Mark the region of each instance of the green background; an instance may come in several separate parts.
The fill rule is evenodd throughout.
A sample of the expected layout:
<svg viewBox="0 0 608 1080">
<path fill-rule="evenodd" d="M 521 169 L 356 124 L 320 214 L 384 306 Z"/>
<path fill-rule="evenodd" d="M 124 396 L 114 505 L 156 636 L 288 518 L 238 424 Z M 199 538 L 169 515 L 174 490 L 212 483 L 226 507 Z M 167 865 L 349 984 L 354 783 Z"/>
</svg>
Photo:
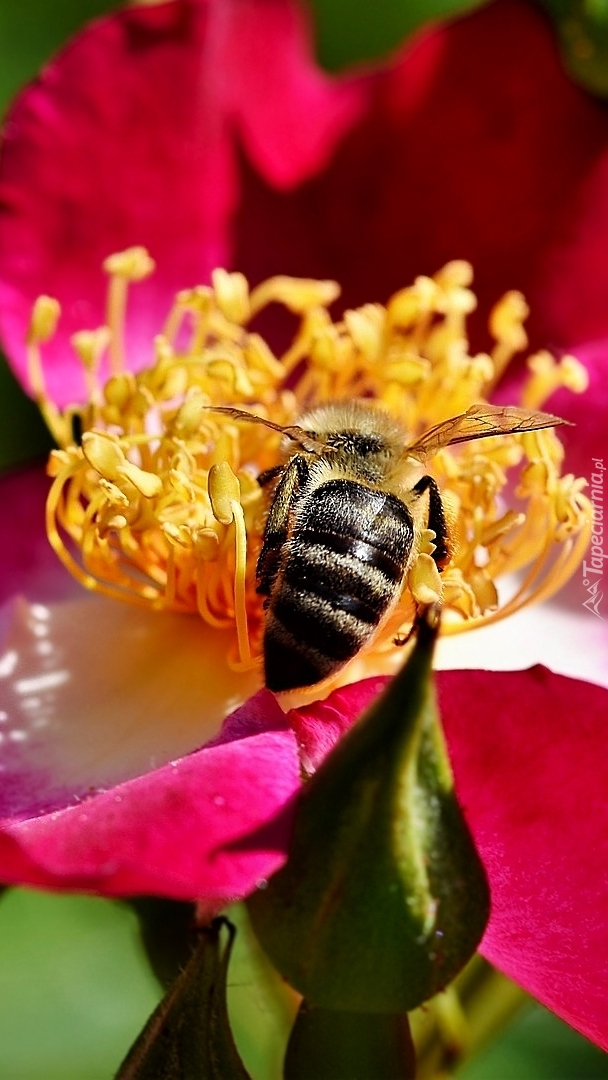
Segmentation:
<svg viewBox="0 0 608 1080">
<path fill-rule="evenodd" d="M 11 889 L 0 898 L 0 1080 L 109 1080 L 160 996 L 160 988 L 150 970 L 141 945 L 135 915 L 125 904 L 88 897 L 58 896 Z M 503 1035 L 458 1073 L 461 1080 L 586 1080 L 608 1078 L 608 1058 L 539 1007 L 531 1004 L 512 1022 Z M 313 0 L 320 60 L 334 71 L 347 63 L 366 61 L 389 51 L 421 22 L 475 6 L 471 0 Z M 118 5 L 95 0 L 0 0 L 0 110 L 74 30 L 91 18 Z M 35 411 L 4 365 L 0 365 L 0 468 L 37 457 L 48 448 L 49 438 Z M 594 46 L 586 70 L 580 55 L 572 65 L 601 92 L 608 68 L 602 50 L 608 16 L 608 0 L 546 0 L 545 6 L 553 9 L 565 43 L 585 33 Z M 241 1014 L 239 1026 L 242 1049 L 255 1073 L 262 1077 L 276 1068 L 276 1022 L 251 998 L 249 961 L 241 946 L 233 995 Z"/>
</svg>

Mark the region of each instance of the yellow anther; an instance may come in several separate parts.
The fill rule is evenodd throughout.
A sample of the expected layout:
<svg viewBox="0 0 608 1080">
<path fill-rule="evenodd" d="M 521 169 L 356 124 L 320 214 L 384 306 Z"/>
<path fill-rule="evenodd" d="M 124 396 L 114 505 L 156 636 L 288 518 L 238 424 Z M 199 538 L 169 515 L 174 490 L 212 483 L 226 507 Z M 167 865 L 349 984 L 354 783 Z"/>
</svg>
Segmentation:
<svg viewBox="0 0 608 1080">
<path fill-rule="evenodd" d="M 421 310 L 420 299 L 417 293 L 411 286 L 401 290 L 393 295 L 389 301 L 387 307 L 388 318 L 391 326 L 408 330 L 418 319 Z"/>
<path fill-rule="evenodd" d="M 193 542 L 196 553 L 204 562 L 211 562 L 218 559 L 220 546 L 218 534 L 212 528 L 202 528 L 195 531 L 193 538 Z"/>
<path fill-rule="evenodd" d="M 145 248 L 141 246 L 135 246 L 118 253 L 113 254 L 104 260 L 103 267 L 107 274 L 120 277 L 130 281 L 142 281 L 155 270 L 155 263 Z"/>
<path fill-rule="evenodd" d="M 589 500 L 581 494 L 588 485 L 584 478 L 575 478 L 572 474 L 568 474 L 557 481 L 554 499 L 554 505 L 558 526 L 558 537 L 562 539 L 579 530 L 581 525 L 589 516 Z"/>
<path fill-rule="evenodd" d="M 562 383 L 564 387 L 577 394 L 585 392 L 589 386 L 589 376 L 587 370 L 576 357 L 570 355 L 566 355 L 561 358 L 560 365 L 562 372 Z"/>
<path fill-rule="evenodd" d="M 514 290 L 505 294 L 490 312 L 489 325 L 490 332 L 497 342 L 491 354 L 494 366 L 493 383 L 498 380 L 514 355 L 525 348 L 528 342 L 528 337 L 523 325 L 529 313 L 529 308 L 523 296 L 520 292 Z"/>
<path fill-rule="evenodd" d="M 114 515 L 108 519 L 106 524 L 108 528 L 120 530 L 126 528 L 128 524 L 127 518 L 123 515 L 118 514 Z"/>
<path fill-rule="evenodd" d="M 206 314 L 212 306 L 214 294 L 213 289 L 209 286 L 198 286 L 192 289 L 183 290 L 178 293 L 176 299 L 178 303 L 182 308 L 198 313 Z"/>
<path fill-rule="evenodd" d="M 161 530 L 170 543 L 177 545 L 183 548 L 190 548 L 192 545 L 192 534 L 190 528 L 185 525 L 176 525 L 171 522 L 163 522 L 161 526 Z"/>
<path fill-rule="evenodd" d="M 204 419 L 208 417 L 209 397 L 195 388 L 188 395 L 175 416 L 172 424 L 175 434 L 187 439 L 200 432 Z"/>
<path fill-rule="evenodd" d="M 474 274 L 472 265 L 466 260 L 459 259 L 450 261 L 440 270 L 434 274 L 434 280 L 443 288 L 449 289 L 456 288 L 468 288 L 472 283 Z"/>
<path fill-rule="evenodd" d="M 55 299 L 45 295 L 40 295 L 34 303 L 27 338 L 28 344 L 38 343 L 43 344 L 52 338 L 55 333 L 61 310 L 59 302 Z"/>
<path fill-rule="evenodd" d="M 221 524 L 230 525 L 234 519 L 234 504 L 240 505 L 240 483 L 227 462 L 223 462 L 212 466 L 209 472 L 208 484 L 209 496 L 214 516 Z"/>
<path fill-rule="evenodd" d="M 495 611 L 498 606 L 498 595 L 496 587 L 492 579 L 484 569 L 473 566 L 469 571 L 468 576 L 468 582 L 474 594 L 480 613 L 482 614 L 489 611 Z"/>
<path fill-rule="evenodd" d="M 169 472 L 169 480 L 172 487 L 177 493 L 182 500 L 195 502 L 196 497 L 196 489 L 189 477 L 180 469 L 172 468 Z"/>
<path fill-rule="evenodd" d="M 240 502 L 240 483 L 226 461 L 211 467 L 208 480 L 209 494 L 214 516 L 221 524 L 228 525 L 234 521 L 235 529 L 236 559 L 234 581 L 234 597 L 238 644 L 241 662 L 247 662 L 251 658 L 247 622 L 246 593 L 246 532 L 243 512 Z"/>
<path fill-rule="evenodd" d="M 549 352 L 542 351 L 529 358 L 527 365 L 531 374 L 524 387 L 522 394 L 522 401 L 527 408 L 536 409 L 542 407 L 549 397 L 559 388 L 566 387 L 572 392 L 579 393 L 584 392 L 588 386 L 588 375 L 586 370 L 574 356 L 566 355 L 558 362 Z"/>
<path fill-rule="evenodd" d="M 99 474 L 107 479 L 114 480 L 118 477 L 118 471 L 125 462 L 124 454 L 114 437 L 106 434 L 91 432 L 84 432 L 82 439 L 82 449 L 84 456 L 89 463 Z"/>
<path fill-rule="evenodd" d="M 471 353 L 465 318 L 474 305 L 469 264 L 460 260 L 394 294 L 388 305 L 366 304 L 334 320 L 327 309 L 340 291 L 335 283 L 276 277 L 250 291 L 243 275 L 216 270 L 212 282 L 177 295 L 163 332 L 150 342 L 150 366 L 135 374 L 123 369 L 127 285 L 152 267 L 148 256 L 135 249 L 109 259 L 108 327 L 112 376 L 103 388 L 95 384 L 95 370 L 108 333 L 76 335 L 73 343 L 87 374 L 89 402 L 77 411 L 84 430 L 81 445 L 72 445 L 73 407 L 60 414 L 45 393 L 39 345 L 53 329 L 53 310 L 40 301 L 33 316 L 28 348 L 32 384 L 45 416 L 61 446 L 48 463 L 53 482 L 46 511 L 50 541 L 64 563 L 85 586 L 149 608 L 198 613 L 212 629 L 232 630 L 230 656 L 245 664 L 260 655 L 264 617 L 262 601 L 256 592 L 256 569 L 272 487 L 261 488 L 256 477 L 281 463 L 280 432 L 238 417 L 241 411 L 289 431 L 305 410 L 323 401 L 378 400 L 417 440 L 430 429 L 483 400 L 500 367 L 525 343 L 525 303 L 519 293 L 510 293 L 492 312 L 491 325 L 498 342 L 492 356 Z M 443 447 L 423 461 L 407 453 L 395 489 L 404 492 L 425 467 L 437 480 L 447 521 L 449 559 L 440 576 L 433 557 L 437 544 L 421 499 L 408 581 L 373 649 L 386 655 L 397 628 L 409 629 L 418 604 L 443 601 L 442 633 L 453 633 L 502 618 L 529 602 L 547 597 L 572 574 L 590 536 L 592 513 L 580 480 L 561 476 L 563 452 L 557 433 L 548 430 Z M 558 385 L 578 391 L 586 384 L 586 372 L 576 360 L 565 356 L 558 365 L 547 353 L 533 357 L 522 404 L 533 410 Z M 278 360 L 260 335 L 243 329 L 250 316 L 273 301 L 297 315 L 293 341 Z M 518 574 L 522 582 L 513 596 L 505 598 L 496 578 Z M 524 503 L 509 509 L 513 490 Z M 236 417 L 212 406 L 234 408 Z"/>
<path fill-rule="evenodd" d="M 128 480 L 145 498 L 153 498 L 161 494 L 163 488 L 162 479 L 157 475 L 144 470 L 129 461 L 125 460 L 121 466 L 117 469 L 117 475 Z"/>
<path fill-rule="evenodd" d="M 115 484 L 103 477 L 99 479 L 99 487 L 104 493 L 109 502 L 116 506 L 129 507 L 129 500 L 127 495 Z"/>
<path fill-rule="evenodd" d="M 252 290 L 250 302 L 252 313 L 256 313 L 272 302 L 278 302 L 295 314 L 301 315 L 316 307 L 328 307 L 340 294 L 340 287 L 335 281 L 292 278 L 287 276 L 277 276 L 269 279 Z"/>
<path fill-rule="evenodd" d="M 55 449 L 50 452 L 46 467 L 46 473 L 49 477 L 54 478 L 58 476 L 60 472 L 64 471 L 66 467 L 71 464 L 73 450 L 59 450 Z"/>
<path fill-rule="evenodd" d="M 423 314 L 433 310 L 439 295 L 439 289 L 435 280 L 427 276 L 421 275 L 415 279 L 413 288 L 420 303 L 420 313 Z"/>
<path fill-rule="evenodd" d="M 254 371 L 258 371 L 268 374 L 275 382 L 280 382 L 284 376 L 284 368 L 274 355 L 271 349 L 260 335 L 253 333 L 248 336 L 244 349 L 244 358 L 247 365 Z"/>
<path fill-rule="evenodd" d="M 130 372 L 125 372 L 119 375 L 113 376 L 105 383 L 104 392 L 104 396 L 107 404 L 116 408 L 119 412 L 128 406 L 136 391 L 136 383 L 135 376 Z"/>
<path fill-rule="evenodd" d="M 310 346 L 310 359 L 313 364 L 318 367 L 333 370 L 338 366 L 339 355 L 341 343 L 340 334 L 336 327 L 332 326 L 324 329 L 315 336 Z"/>
<path fill-rule="evenodd" d="M 370 304 L 356 310 L 347 310 L 344 315 L 344 321 L 354 345 L 362 354 L 369 363 L 377 360 L 381 349 L 386 318 L 385 309 L 380 305 Z"/>
<path fill-rule="evenodd" d="M 71 336 L 70 342 L 85 368 L 95 370 L 99 364 L 103 351 L 107 348 L 110 338 L 110 329 L 104 326 L 92 331 L 80 331 Z"/>
<path fill-rule="evenodd" d="M 247 280 L 243 274 L 238 272 L 231 273 L 219 268 L 213 271 L 211 276 L 217 304 L 220 311 L 230 320 L 239 324 L 246 323 L 250 316 L 249 289 Z"/>
<path fill-rule="evenodd" d="M 490 332 L 497 342 L 503 344 L 514 352 L 524 349 L 529 341 L 523 325 L 529 314 L 529 308 L 521 292 L 514 290 L 506 293 L 493 308 L 490 314 L 489 323 Z"/>
<path fill-rule="evenodd" d="M 453 288 L 448 295 L 448 300 L 445 306 L 448 313 L 456 314 L 461 316 L 466 315 L 474 311 L 477 306 L 477 299 L 474 293 L 468 289 L 460 288 Z"/>
<path fill-rule="evenodd" d="M 154 352 L 157 366 L 166 367 L 171 365 L 174 359 L 175 353 L 172 344 L 165 334 L 158 334 L 153 338 Z"/>
<path fill-rule="evenodd" d="M 61 445 L 69 440 L 69 423 L 66 417 L 62 416 L 47 394 L 39 345 L 47 341 L 54 335 L 61 309 L 57 300 L 44 295 L 38 297 L 34 305 L 26 339 L 27 357 L 27 368 L 31 391 L 40 409 L 46 423 L 55 440 Z"/>
</svg>

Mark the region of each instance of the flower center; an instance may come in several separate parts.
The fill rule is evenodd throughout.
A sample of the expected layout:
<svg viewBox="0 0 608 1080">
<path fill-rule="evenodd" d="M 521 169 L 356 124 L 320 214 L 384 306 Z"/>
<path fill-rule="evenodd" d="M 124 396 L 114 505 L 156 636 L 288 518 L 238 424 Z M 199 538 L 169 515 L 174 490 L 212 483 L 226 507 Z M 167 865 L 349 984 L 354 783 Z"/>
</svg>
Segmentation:
<svg viewBox="0 0 608 1080">
<path fill-rule="evenodd" d="M 178 293 L 163 330 L 152 343 L 150 365 L 138 373 L 129 370 L 124 341 L 128 285 L 152 272 L 153 262 L 143 249 L 131 249 L 105 261 L 110 278 L 106 327 L 74 335 L 73 345 L 83 368 L 87 403 L 59 412 L 46 395 L 40 346 L 53 334 L 60 311 L 56 302 L 42 296 L 35 305 L 28 338 L 30 375 L 35 395 L 60 448 L 51 454 L 47 525 L 50 542 L 68 569 L 88 588 L 146 607 L 199 614 L 210 627 L 234 630 L 230 662 L 240 668 L 259 662 L 265 613 L 256 589 L 256 566 L 264 536 L 269 496 L 258 475 L 281 467 L 281 430 L 294 427 L 302 413 L 324 402 L 360 399 L 375 402 L 398 421 L 414 443 L 427 430 L 485 400 L 515 353 L 526 347 L 524 299 L 509 292 L 491 311 L 489 326 L 495 344 L 490 354 L 470 355 L 465 318 L 476 306 L 470 265 L 460 260 L 398 292 L 385 305 L 368 304 L 333 320 L 328 309 L 340 292 L 335 282 L 274 277 L 251 290 L 242 274 L 216 270 L 209 285 Z M 564 452 L 554 429 L 543 429 L 441 447 L 423 465 L 438 485 L 448 526 L 449 552 L 440 575 L 432 558 L 438 538 L 430 528 L 419 529 L 402 592 L 366 655 L 393 652 L 395 638 L 408 633 L 418 604 L 440 598 L 444 607 L 443 632 L 452 633 L 497 620 L 558 590 L 575 570 L 589 541 L 591 514 L 582 479 L 560 475 Z M 520 404 L 536 410 L 559 385 L 585 390 L 586 372 L 573 357 L 531 356 Z M 287 350 L 278 357 L 251 325 L 260 311 L 274 302 L 294 316 L 295 334 Z M 518 583 L 508 596 L 497 580 L 517 572 Z M 99 371 L 107 359 L 110 376 L 102 381 Z M 244 412 L 268 423 L 249 422 Z"/>
</svg>

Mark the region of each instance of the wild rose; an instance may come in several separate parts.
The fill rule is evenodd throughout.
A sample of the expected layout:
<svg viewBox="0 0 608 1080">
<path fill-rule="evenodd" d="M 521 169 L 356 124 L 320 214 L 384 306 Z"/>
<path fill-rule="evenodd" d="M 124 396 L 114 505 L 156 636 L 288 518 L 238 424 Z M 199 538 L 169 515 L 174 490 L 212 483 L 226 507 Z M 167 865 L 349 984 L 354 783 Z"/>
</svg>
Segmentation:
<svg viewBox="0 0 608 1080">
<path fill-rule="evenodd" d="M 346 307 L 389 296 L 416 274 L 433 271 L 456 254 L 474 262 L 482 288 L 480 310 L 516 283 L 533 303 L 532 341 L 572 348 L 588 367 L 593 389 L 582 405 L 557 395 L 550 407 L 566 416 L 585 415 L 569 448 L 571 463 L 596 453 L 606 407 L 601 386 L 603 319 L 601 250 L 603 113 L 563 77 L 541 19 L 520 4 L 498 4 L 452 27 L 431 33 L 383 72 L 330 81 L 306 57 L 299 13 L 287 4 L 246 3 L 220 8 L 179 2 L 128 10 L 86 33 L 18 104 L 8 121 L 0 187 L 0 284 L 3 338 L 18 370 L 25 374 L 24 331 L 38 293 L 57 295 L 66 315 L 44 355 L 50 399 L 61 406 L 77 396 L 65 341 L 74 329 L 105 322 L 97 269 L 102 257 L 135 243 L 149 246 L 160 272 L 141 286 L 126 336 L 126 352 L 138 369 L 150 358 L 149 341 L 176 288 L 206 280 L 216 264 L 238 265 L 255 283 L 278 272 L 340 280 Z M 605 832 L 598 793 L 598 817 L 579 811 L 598 769 L 602 691 L 549 676 L 478 674 L 475 678 L 449 675 L 443 708 L 461 799 L 490 874 L 498 921 L 490 922 L 488 954 L 589 1035 L 606 1045 L 604 1007 L 597 995 L 605 971 L 604 928 L 596 922 L 606 887 L 596 867 Z M 292 729 L 264 695 L 262 731 L 252 722 L 258 749 L 235 738 L 223 744 L 233 763 L 211 764 L 212 747 L 140 779 L 125 779 L 151 767 L 148 728 L 137 764 L 82 768 L 73 756 L 71 778 L 49 767 L 51 740 L 10 740 L 20 814 L 50 810 L 96 786 L 124 778 L 126 783 L 81 805 L 5 826 L 6 878 L 114 892 L 150 888 L 176 895 L 211 895 L 212 865 L 223 865 L 217 851 L 232 852 L 214 886 L 217 899 L 245 892 L 280 863 L 288 840 L 288 797 L 297 787 L 297 749 Z M 536 952 L 510 950 L 505 943 L 521 934 L 531 882 L 515 865 L 537 866 L 538 843 L 549 856 L 546 879 L 557 883 L 538 892 L 540 925 L 556 927 Z M 492 748 L 516 726 L 513 767 L 501 753 L 496 789 L 487 784 L 490 749 L 473 738 L 475 706 L 495 700 Z M 530 745 L 530 730 L 512 722 L 526 699 L 535 702 L 530 723 L 541 742 L 529 768 L 533 809 L 524 809 L 514 776 Z M 212 824 L 206 849 L 183 851 L 185 865 L 176 869 L 174 841 L 199 814 Z M 41 608 L 25 614 L 34 659 L 36 642 L 58 640 L 55 611 Z M 268 70 L 256 41 L 274 35 L 283 63 L 279 93 L 267 82 Z M 36 695 L 58 695 L 61 684 L 20 684 L 32 723 L 45 718 Z M 581 959 L 581 983 L 552 977 L 573 948 Z M 547 796 L 567 761 L 567 782 L 559 790 L 563 818 L 548 811 Z M 561 702 L 588 715 L 583 739 L 558 712 Z M 10 643 L 5 671 L 16 687 L 25 650 Z M 155 139 L 135 137 L 146 128 L 132 110 L 133 94 L 145 102 Z M 120 696 L 122 718 L 134 713 L 133 671 Z M 533 854 L 509 842 L 526 819 Z M 361 702 L 346 690 L 342 724 L 351 721 Z M 182 736 L 181 753 L 200 743 L 191 726 Z M 214 709 L 217 720 L 235 689 L 234 681 Z M 504 46 L 506 39 L 520 42 L 519 63 Z M 262 771 L 268 780 L 264 804 L 256 785 Z M 451 732 L 450 703 L 458 701 L 458 721 Z M 243 787 L 242 758 L 255 762 Z M 235 130 L 246 151 L 237 167 Z M 270 340 L 282 341 L 281 326 L 269 325 Z M 200 710 L 190 697 L 184 711 L 191 719 Z M 513 888 L 500 894 L 507 864 Z M 171 757 L 169 736 L 161 751 L 163 762 Z M 200 80 L 202 45 L 208 78 Z M 97 830 L 97 809 L 110 830 Z M 73 609 L 70 630 L 81 629 Z M 196 777 L 210 769 L 205 787 Z"/>
</svg>

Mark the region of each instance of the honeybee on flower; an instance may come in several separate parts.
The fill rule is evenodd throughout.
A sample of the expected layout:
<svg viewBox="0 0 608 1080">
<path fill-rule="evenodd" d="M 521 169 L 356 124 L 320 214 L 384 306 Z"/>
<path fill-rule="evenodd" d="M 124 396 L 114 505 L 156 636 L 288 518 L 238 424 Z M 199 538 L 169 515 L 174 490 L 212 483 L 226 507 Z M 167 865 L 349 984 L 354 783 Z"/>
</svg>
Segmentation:
<svg viewBox="0 0 608 1080">
<path fill-rule="evenodd" d="M 48 536 L 65 565 L 87 587 L 133 604 L 200 615 L 212 628 L 233 630 L 232 664 L 241 670 L 265 660 L 266 684 L 273 690 L 290 690 L 344 677 L 358 670 L 390 670 L 398 660 L 394 642 L 409 633 L 418 604 L 442 601 L 445 633 L 454 633 L 495 620 L 558 589 L 577 566 L 587 544 L 590 518 L 583 481 L 561 475 L 562 449 L 553 428 L 562 421 L 538 409 L 559 381 L 577 391 L 585 387 L 585 371 L 569 356 L 557 363 L 544 353 L 532 358 L 520 408 L 483 403 L 521 338 L 524 307 L 518 294 L 507 294 L 490 315 L 496 342 L 493 354 L 468 355 L 465 317 L 475 306 L 470 265 L 459 260 L 399 291 L 385 305 L 365 305 L 335 322 L 327 309 L 339 292 L 336 283 L 276 277 L 251 290 L 242 274 L 216 270 L 211 285 L 179 294 L 155 345 L 154 363 L 137 374 L 124 369 L 123 324 L 127 285 L 153 271 L 153 262 L 143 249 L 130 249 L 105 261 L 110 280 L 107 327 L 73 338 L 86 378 L 88 403 L 59 412 L 45 394 L 42 344 L 52 333 L 60 310 L 46 297 L 37 303 L 28 339 L 32 386 L 61 448 L 51 455 L 52 486 L 47 507 Z M 293 343 L 278 357 L 249 323 L 270 301 L 282 303 L 298 321 Z M 529 567 L 513 596 L 501 600 L 496 579 Z M 515 470 L 522 510 L 510 506 L 503 494 Z M 106 355 L 112 371 L 104 383 L 99 372 Z M 281 458 L 281 442 L 289 444 L 286 461 Z M 73 440 L 74 416 L 82 433 Z"/>
</svg>

